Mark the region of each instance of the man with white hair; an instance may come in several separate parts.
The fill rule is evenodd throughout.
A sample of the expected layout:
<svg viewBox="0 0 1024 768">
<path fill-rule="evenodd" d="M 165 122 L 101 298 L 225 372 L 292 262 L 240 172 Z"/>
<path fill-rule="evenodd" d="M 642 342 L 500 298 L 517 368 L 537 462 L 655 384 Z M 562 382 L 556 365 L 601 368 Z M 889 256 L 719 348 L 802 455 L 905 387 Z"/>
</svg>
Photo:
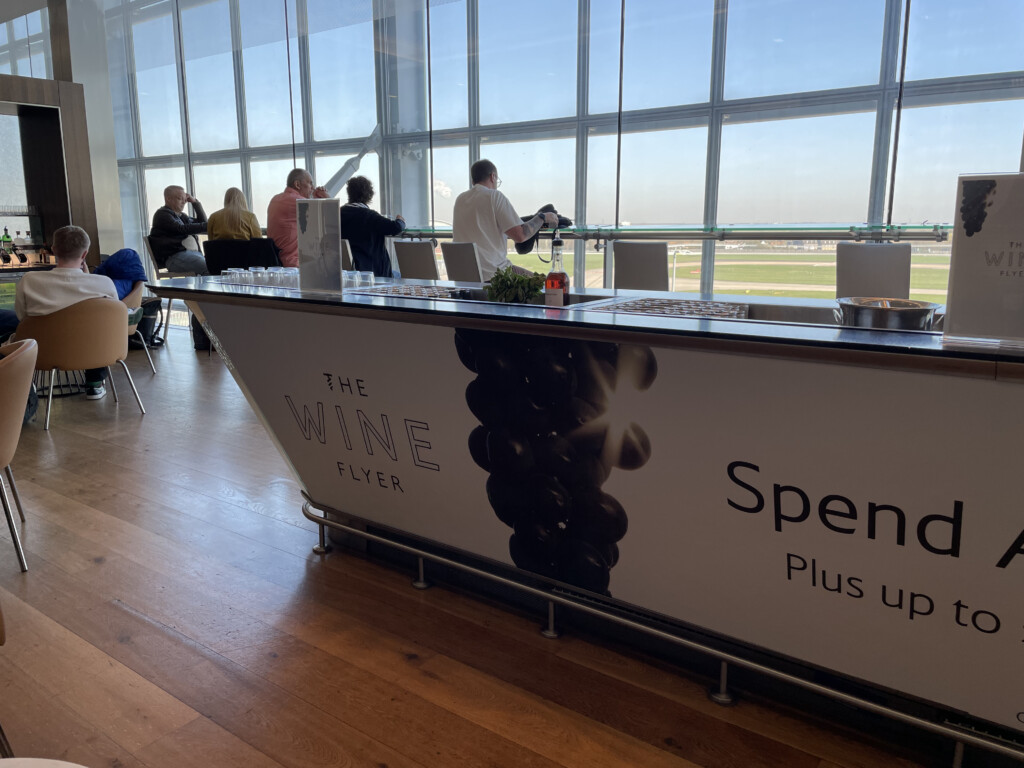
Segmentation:
<svg viewBox="0 0 1024 768">
<path fill-rule="evenodd" d="M 302 199 L 316 198 L 321 199 L 329 198 L 329 194 L 323 186 L 315 187 L 312 177 L 305 169 L 295 168 L 287 176 L 285 190 L 272 197 L 268 206 L 267 217 L 267 235 L 279 250 L 279 258 L 283 267 L 298 267 L 298 251 L 296 201 Z"/>
<path fill-rule="evenodd" d="M 157 266 L 161 268 L 165 267 L 172 272 L 189 272 L 200 275 L 210 274 L 196 236 L 207 231 L 207 217 L 201 203 L 181 186 L 171 185 L 164 189 L 164 205 L 154 213 L 150 237 L 150 243 Z M 183 212 L 187 203 L 192 205 L 196 216 L 192 217 Z"/>
<path fill-rule="evenodd" d="M 29 316 L 48 315 L 85 300 L 100 297 L 118 301 L 117 289 L 109 277 L 89 273 L 86 266 L 86 257 L 91 244 L 89 236 L 82 228 L 72 225 L 59 228 L 53 235 L 52 248 L 57 266 L 49 271 L 26 273 L 17 284 L 15 300 L 15 311 L 19 320 Z M 84 371 L 87 399 L 99 399 L 106 395 L 104 381 L 107 371 L 103 368 Z M 125 321 L 127 330 L 127 307 L 125 307 Z"/>
</svg>

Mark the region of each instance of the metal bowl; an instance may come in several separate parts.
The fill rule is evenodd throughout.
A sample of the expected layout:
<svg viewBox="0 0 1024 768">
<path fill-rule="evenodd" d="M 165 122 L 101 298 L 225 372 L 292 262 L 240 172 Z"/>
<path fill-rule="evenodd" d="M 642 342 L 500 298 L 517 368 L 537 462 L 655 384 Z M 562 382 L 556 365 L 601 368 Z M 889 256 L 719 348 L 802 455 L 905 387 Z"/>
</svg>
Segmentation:
<svg viewBox="0 0 1024 768">
<path fill-rule="evenodd" d="M 941 305 L 930 302 L 902 299 L 871 297 L 850 297 L 838 299 L 839 308 L 835 314 L 838 323 L 845 326 L 898 330 L 928 331 L 932 328 L 935 312 Z"/>
</svg>

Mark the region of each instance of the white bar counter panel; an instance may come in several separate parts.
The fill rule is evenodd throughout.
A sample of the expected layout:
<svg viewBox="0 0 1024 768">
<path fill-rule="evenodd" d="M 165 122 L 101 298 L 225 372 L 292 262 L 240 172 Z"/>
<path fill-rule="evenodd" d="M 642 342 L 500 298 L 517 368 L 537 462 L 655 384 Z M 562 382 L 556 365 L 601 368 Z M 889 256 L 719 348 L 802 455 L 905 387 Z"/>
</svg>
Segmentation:
<svg viewBox="0 0 1024 768">
<path fill-rule="evenodd" d="M 220 283 L 199 278 L 160 282 L 155 291 L 191 302 L 314 504 L 560 583 L 595 600 L 672 620 L 1024 734 L 1024 602 L 1024 516 L 1019 499 L 1019 439 L 1024 433 L 1022 358 L 1013 351 L 944 348 L 939 334 L 878 332 L 829 326 L 623 314 L 605 310 L 622 296 L 611 291 L 567 309 L 361 294 L 318 294 Z"/>
</svg>

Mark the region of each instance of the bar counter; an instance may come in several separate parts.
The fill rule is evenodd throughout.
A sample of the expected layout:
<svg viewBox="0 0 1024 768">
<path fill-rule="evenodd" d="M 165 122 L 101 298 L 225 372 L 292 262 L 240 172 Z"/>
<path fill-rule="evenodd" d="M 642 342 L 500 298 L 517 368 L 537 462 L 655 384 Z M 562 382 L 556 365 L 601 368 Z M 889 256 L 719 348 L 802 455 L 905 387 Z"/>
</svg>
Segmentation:
<svg viewBox="0 0 1024 768">
<path fill-rule="evenodd" d="M 831 302 L 597 290 L 566 309 L 458 299 L 383 295 L 386 290 L 464 290 L 459 284 L 397 281 L 333 293 L 223 284 L 216 278 L 185 278 L 151 285 L 161 297 L 185 299 L 195 311 L 317 509 L 347 515 L 408 541 L 419 541 L 496 572 L 511 574 L 613 612 L 628 611 L 655 626 L 676 626 L 814 670 L 824 670 L 903 698 L 949 735 L 948 717 L 1017 739 L 1024 735 L 1024 605 L 1024 512 L 1018 499 L 1024 358 L 1017 349 L 944 343 L 940 333 L 873 331 L 804 321 L 830 317 Z M 652 298 L 748 305 L 752 320 L 666 316 L 613 311 L 627 301 Z"/>
</svg>

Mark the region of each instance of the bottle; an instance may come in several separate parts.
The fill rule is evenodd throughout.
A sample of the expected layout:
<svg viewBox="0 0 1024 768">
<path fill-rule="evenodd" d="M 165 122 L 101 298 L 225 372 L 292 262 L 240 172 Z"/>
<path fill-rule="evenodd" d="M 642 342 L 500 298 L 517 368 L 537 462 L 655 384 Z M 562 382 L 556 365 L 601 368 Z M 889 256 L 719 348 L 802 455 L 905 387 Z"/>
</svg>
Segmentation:
<svg viewBox="0 0 1024 768">
<path fill-rule="evenodd" d="M 551 270 L 547 276 L 545 283 L 545 305 L 562 307 L 569 305 L 569 279 L 563 268 L 562 261 L 563 242 L 556 231 L 552 243 Z"/>
<path fill-rule="evenodd" d="M 3 234 L 0 238 L 0 247 L 6 252 L 10 253 L 12 248 L 13 242 L 9 234 L 7 225 L 3 227 Z"/>
</svg>

